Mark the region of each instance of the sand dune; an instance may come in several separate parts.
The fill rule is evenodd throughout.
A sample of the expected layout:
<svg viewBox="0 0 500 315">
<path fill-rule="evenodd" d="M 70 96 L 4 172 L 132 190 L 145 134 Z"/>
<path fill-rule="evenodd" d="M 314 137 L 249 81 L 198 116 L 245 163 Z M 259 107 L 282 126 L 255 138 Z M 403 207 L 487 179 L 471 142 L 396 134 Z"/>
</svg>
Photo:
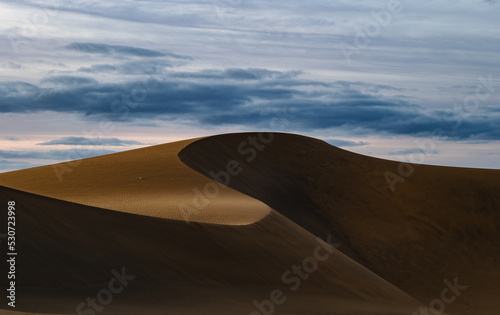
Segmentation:
<svg viewBox="0 0 500 315">
<path fill-rule="evenodd" d="M 187 215 L 190 221 L 223 224 L 248 224 L 258 221 L 268 214 L 270 210 L 268 206 L 230 188 L 221 189 L 216 198 L 210 198 L 210 203 L 206 203 L 203 197 L 206 184 L 212 182 L 193 170 L 180 161 L 177 156 L 180 150 L 195 139 L 114 154 L 85 159 L 74 162 L 70 162 L 7 173 L 0 176 L 0 185 L 62 200 L 124 212 L 177 220 L 185 220 Z M 214 193 L 216 185 L 208 187 L 210 195 Z M 239 211 L 234 211 L 235 202 L 238 206 Z"/>
<path fill-rule="evenodd" d="M 397 174 L 401 163 L 363 156 L 331 146 L 321 141 L 296 135 L 276 134 L 269 144 L 260 141 L 254 160 L 246 161 L 253 155 L 237 152 L 249 148 L 249 134 L 232 134 L 207 138 L 188 145 L 180 154 L 181 160 L 202 173 L 223 168 L 229 159 L 240 161 L 244 171 L 228 185 L 264 202 L 316 235 L 332 234 L 344 245 L 338 249 L 426 304 L 439 297 L 446 286 L 443 282 L 457 277 L 468 288 L 452 303 L 446 306 L 446 311 L 455 314 L 499 314 L 500 302 L 494 297 L 499 295 L 500 267 L 500 170 L 493 170 L 417 165 L 413 174 L 397 185 L 394 194 L 389 188 L 384 175 L 387 171 Z"/>
<path fill-rule="evenodd" d="M 76 306 L 88 296 L 94 296 L 111 277 L 110 270 L 125 267 L 128 274 L 137 277 L 124 294 L 137 301 L 132 306 L 142 305 L 149 312 L 155 311 L 142 292 L 156 294 L 152 301 L 158 305 L 158 310 L 168 310 L 182 298 L 187 309 L 193 308 L 199 311 L 203 307 L 213 307 L 205 299 L 222 300 L 227 294 L 236 296 L 232 302 L 247 313 L 251 311 L 253 299 L 265 299 L 276 287 L 284 290 L 290 286 L 281 281 L 281 275 L 293 265 L 312 255 L 319 244 L 315 237 L 275 212 L 255 224 L 242 226 L 216 225 L 197 223 L 187 224 L 183 222 L 109 211 L 76 204 L 4 188 L 2 192 L 2 199 L 16 200 L 18 204 L 18 224 L 23 227 L 18 233 L 18 257 L 24 258 L 18 262 L 19 309 L 34 312 L 74 312 Z M 371 301 L 377 306 L 394 305 L 401 307 L 413 301 L 400 291 L 331 247 L 331 257 L 321 265 L 311 278 L 301 284 L 298 300 L 308 297 L 320 288 L 324 296 L 319 307 L 330 311 L 336 304 L 329 300 L 333 297 L 362 304 Z M 170 300 L 171 292 L 186 291 L 185 296 Z M 23 296 L 34 296 L 42 302 L 31 303 L 29 298 L 23 301 Z M 290 296 L 291 303 L 283 305 L 284 311 L 297 304 Z M 120 303 L 113 303 L 108 310 L 122 309 Z M 234 313 L 234 309 L 228 307 L 224 313 Z M 198 299 L 205 302 L 196 305 Z M 317 306 L 310 306 L 305 312 Z M 66 302 L 59 303 L 59 298 Z M 53 294 L 47 295 L 49 289 Z"/>
<path fill-rule="evenodd" d="M 492 282 L 499 279 L 498 257 L 499 225 L 498 171 L 422 166 L 394 193 L 388 192 L 383 173 L 398 167 L 398 163 L 358 155 L 331 146 L 319 140 L 288 134 L 275 134 L 271 142 L 267 137 L 251 150 L 254 134 L 231 134 L 172 143 L 82 160 L 59 180 L 51 166 L 0 174 L 1 204 L 16 200 L 18 262 L 17 267 L 17 312 L 74 314 L 80 304 L 105 288 L 113 275 L 111 269 L 135 277 L 103 310 L 103 314 L 262 314 L 253 302 L 273 308 L 273 314 L 416 314 L 424 304 L 440 297 L 444 280 L 457 277 L 469 287 L 452 303 L 446 305 L 446 314 L 496 314 L 500 308 L 493 298 L 499 293 Z M 3 300 L 0 313 L 14 315 Z M 302 276 L 293 273 L 293 265 L 301 266 Z M 341 245 L 338 250 L 317 237 Z M 6 279 L 2 276 L 1 285 L 5 291 Z M 4 263 L 0 273 L 8 272 Z M 6 225 L 4 215 L 0 224 Z"/>
</svg>

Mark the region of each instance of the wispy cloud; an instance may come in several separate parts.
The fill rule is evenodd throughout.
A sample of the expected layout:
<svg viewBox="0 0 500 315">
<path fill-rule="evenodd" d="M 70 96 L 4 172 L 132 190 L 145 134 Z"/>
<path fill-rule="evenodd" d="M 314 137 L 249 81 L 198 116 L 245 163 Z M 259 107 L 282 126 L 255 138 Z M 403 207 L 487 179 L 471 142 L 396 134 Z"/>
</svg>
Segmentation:
<svg viewBox="0 0 500 315">
<path fill-rule="evenodd" d="M 10 61 L 8 61 L 2 64 L 2 68 L 9 69 L 23 69 L 24 67 L 23 65 Z"/>
<path fill-rule="evenodd" d="M 165 68 L 174 66 L 173 62 L 167 61 L 154 61 L 145 60 L 147 61 L 140 60 L 142 61 L 133 61 L 116 64 L 94 64 L 90 66 L 86 67 L 81 67 L 76 71 L 87 73 L 99 73 L 114 74 L 137 75 L 141 75 L 155 73 L 155 74 L 162 73 L 162 69 Z"/>
<path fill-rule="evenodd" d="M 194 72 L 171 72 L 170 76 L 175 78 L 190 79 L 202 79 L 225 80 L 257 80 L 272 79 L 276 80 L 283 79 L 290 79 L 297 76 L 302 72 L 298 71 L 288 71 L 284 72 L 265 69 L 257 69 L 251 68 L 247 69 L 233 68 L 223 70 L 213 69 L 202 70 Z"/>
<path fill-rule="evenodd" d="M 20 138 L 11 136 L 4 136 L 3 138 L 10 141 L 20 141 Z"/>
<path fill-rule="evenodd" d="M 117 152 L 115 151 L 101 149 L 97 150 L 75 149 L 71 149 L 69 150 L 60 150 L 38 151 L 26 151 L 4 150 L 0 150 L 0 158 L 9 159 L 37 159 L 60 160 L 69 160 L 81 158 L 85 158 L 102 155 L 109 154 Z"/>
<path fill-rule="evenodd" d="M 99 82 L 96 79 L 88 77 L 75 76 L 67 75 L 62 75 L 58 76 L 54 76 L 46 77 L 40 80 L 40 84 L 45 86 L 49 85 L 64 86 L 78 86 L 91 85 L 95 85 Z"/>
<path fill-rule="evenodd" d="M 43 164 L 36 164 L 32 163 L 15 161 L 0 159 L 0 170 L 5 171 L 21 169 L 29 168 L 34 167 L 40 166 Z"/>
<path fill-rule="evenodd" d="M 93 54 L 112 55 L 133 56 L 138 57 L 168 57 L 180 59 L 193 59 L 190 57 L 167 52 L 162 52 L 154 50 L 135 47 L 123 45 L 111 45 L 102 43 L 84 42 L 74 42 L 65 46 L 66 49 L 87 53 Z"/>
<path fill-rule="evenodd" d="M 46 142 L 39 143 L 36 145 L 71 145 L 76 146 L 74 145 L 89 146 L 122 146 L 139 145 L 143 145 L 144 143 L 138 141 L 132 140 L 123 140 L 116 138 L 96 138 L 74 137 L 61 137 L 63 138 L 51 140 Z"/>
<path fill-rule="evenodd" d="M 438 151 L 436 150 L 432 150 L 414 149 L 404 149 L 406 150 L 393 151 L 386 154 L 389 155 L 393 155 L 391 156 L 401 155 L 418 154 L 422 153 L 429 154 L 438 154 Z"/>
<path fill-rule="evenodd" d="M 362 141 L 355 141 L 339 139 L 324 139 L 324 141 L 334 146 L 341 147 L 349 147 L 364 146 L 369 144 L 368 142 Z"/>
</svg>

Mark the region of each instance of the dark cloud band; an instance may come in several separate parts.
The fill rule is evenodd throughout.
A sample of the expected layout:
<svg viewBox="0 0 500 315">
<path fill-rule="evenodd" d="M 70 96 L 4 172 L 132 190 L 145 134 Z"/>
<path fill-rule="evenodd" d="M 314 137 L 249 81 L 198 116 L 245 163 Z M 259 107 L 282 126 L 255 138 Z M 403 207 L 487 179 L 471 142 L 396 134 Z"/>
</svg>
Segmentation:
<svg viewBox="0 0 500 315">
<path fill-rule="evenodd" d="M 330 83 L 304 80 L 297 77 L 298 73 L 273 71 L 265 69 L 230 69 L 221 71 L 205 70 L 189 73 L 173 71 L 152 76 L 147 76 L 142 80 L 129 80 L 120 84 L 102 83 L 90 78 L 69 76 L 51 77 L 41 80 L 43 84 L 51 86 L 44 87 L 24 82 L 0 82 L 0 113 L 25 113 L 41 111 L 49 111 L 81 114 L 86 119 L 103 119 L 123 122 L 160 120 L 169 121 L 182 120 L 206 127 L 225 125 L 242 126 L 254 128 L 267 127 L 275 112 L 285 108 L 291 113 L 290 128 L 303 131 L 337 128 L 342 128 L 366 133 L 375 132 L 396 135 L 429 136 L 441 129 L 440 135 L 453 140 L 500 140 L 500 113 L 486 108 L 488 115 L 464 115 L 454 118 L 443 110 L 430 112 L 420 105 L 409 102 L 403 97 L 385 96 L 398 89 L 390 86 L 357 82 L 339 81 Z M 457 120 L 460 125 L 457 129 Z"/>
</svg>

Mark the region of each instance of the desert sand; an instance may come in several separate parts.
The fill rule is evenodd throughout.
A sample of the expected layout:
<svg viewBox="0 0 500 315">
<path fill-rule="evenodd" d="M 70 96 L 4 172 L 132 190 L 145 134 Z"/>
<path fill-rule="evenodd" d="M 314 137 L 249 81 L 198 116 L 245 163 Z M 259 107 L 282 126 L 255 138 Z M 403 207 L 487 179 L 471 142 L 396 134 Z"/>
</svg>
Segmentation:
<svg viewBox="0 0 500 315">
<path fill-rule="evenodd" d="M 255 223 L 271 212 L 268 206 L 257 200 L 226 187 L 209 204 L 198 211 L 193 211 L 193 201 L 202 203 L 193 189 L 199 190 L 202 194 L 206 184 L 212 181 L 182 163 L 177 156 L 180 150 L 196 139 L 162 145 L 152 146 L 145 149 L 134 150 L 86 159 L 75 162 L 64 163 L 4 174 L 0 184 L 20 190 L 75 203 L 124 212 L 176 220 L 184 220 L 187 214 L 190 221 L 232 225 Z M 179 205 L 185 205 L 187 210 L 183 214 Z M 242 211 L 234 212 L 235 202 Z"/>
<path fill-rule="evenodd" d="M 413 174 L 391 192 L 384 176 L 387 171 L 398 172 L 399 162 L 383 160 L 351 153 L 316 139 L 290 134 L 257 134 L 241 133 L 188 140 L 66 163 L 0 174 L 1 205 L 16 200 L 17 296 L 15 312 L 2 300 L 1 314 L 344 314 L 426 314 L 423 308 L 430 307 L 430 314 L 442 312 L 429 303 L 440 300 L 447 314 L 499 314 L 500 252 L 500 171 L 417 165 Z M 113 276 L 112 270 L 124 272 L 132 278 L 98 313 L 81 303 L 107 289 Z M 455 281 L 461 284 L 460 289 L 442 291 Z M 1 285 L 5 293 L 8 285 L 6 277 L 2 276 Z M 5 262 L 0 270 L 5 276 L 8 271 Z M 68 171 L 58 177 L 54 169 Z M 6 226 L 6 216 L 1 216 L 1 225 Z M 2 251 L 7 250 L 2 239 Z"/>
</svg>

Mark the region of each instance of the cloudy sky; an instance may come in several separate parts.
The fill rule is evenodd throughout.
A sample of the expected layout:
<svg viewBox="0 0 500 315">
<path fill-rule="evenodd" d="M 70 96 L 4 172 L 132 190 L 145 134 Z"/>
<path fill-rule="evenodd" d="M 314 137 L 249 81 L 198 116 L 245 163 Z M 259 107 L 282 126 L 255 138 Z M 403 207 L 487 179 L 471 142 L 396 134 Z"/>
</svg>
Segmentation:
<svg viewBox="0 0 500 315">
<path fill-rule="evenodd" d="M 39 1 L 20 0 L 0 2 L 0 172 L 109 153 L 199 136 L 241 131 L 280 131 L 298 133 L 323 139 L 334 145 L 372 156 L 405 161 L 419 154 L 425 164 L 500 168 L 500 32 L 500 2 L 489 0 L 450 1 L 370 0 L 351 1 L 239 0 L 190 1 L 71 1 L 67 0 Z"/>
</svg>

